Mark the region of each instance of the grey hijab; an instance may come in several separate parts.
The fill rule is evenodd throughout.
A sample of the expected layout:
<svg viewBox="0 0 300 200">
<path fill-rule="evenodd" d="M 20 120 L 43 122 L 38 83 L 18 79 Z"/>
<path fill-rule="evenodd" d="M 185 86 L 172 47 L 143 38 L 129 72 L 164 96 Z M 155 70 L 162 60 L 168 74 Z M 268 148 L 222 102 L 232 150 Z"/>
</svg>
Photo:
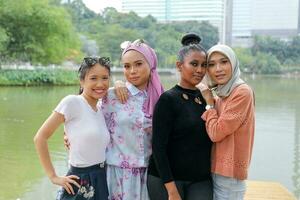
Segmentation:
<svg viewBox="0 0 300 200">
<path fill-rule="evenodd" d="M 246 83 L 240 78 L 240 74 L 239 63 L 235 53 L 234 52 L 229 46 L 219 44 L 212 47 L 208 50 L 208 60 L 209 60 L 211 55 L 215 52 L 218 52 L 226 56 L 229 60 L 232 66 L 232 76 L 231 78 L 226 84 L 222 85 L 217 85 L 216 90 L 215 88 L 216 95 L 222 98 L 229 96 L 233 89 L 238 86 L 244 83 Z M 215 85 L 215 84 L 210 77 L 206 73 L 206 80 L 209 86 Z"/>
</svg>

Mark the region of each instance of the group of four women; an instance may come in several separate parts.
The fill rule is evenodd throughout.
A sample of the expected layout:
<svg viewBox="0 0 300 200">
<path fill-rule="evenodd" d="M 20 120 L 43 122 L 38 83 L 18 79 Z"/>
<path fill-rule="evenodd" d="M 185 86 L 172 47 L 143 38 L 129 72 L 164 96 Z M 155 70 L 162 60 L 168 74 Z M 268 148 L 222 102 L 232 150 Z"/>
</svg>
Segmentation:
<svg viewBox="0 0 300 200">
<path fill-rule="evenodd" d="M 165 93 L 156 70 L 157 64 L 157 58 L 154 50 L 148 45 L 140 40 L 127 44 L 123 51 L 121 60 L 126 80 L 124 87 L 109 88 L 110 68 L 109 60 L 105 58 L 97 58 L 89 57 L 84 59 L 79 69 L 79 74 L 81 90 L 79 95 L 69 95 L 63 99 L 38 131 L 34 139 L 41 162 L 48 176 L 53 183 L 62 186 L 57 199 L 98 200 L 197 200 L 206 199 L 227 200 L 243 199 L 245 192 L 245 182 L 250 162 L 254 136 L 254 98 L 252 90 L 240 77 L 239 63 L 234 52 L 230 47 L 223 45 L 216 45 L 207 51 L 200 45 L 201 38 L 195 34 L 187 34 L 181 39 L 182 46 L 179 51 L 176 66 L 180 74 L 179 83 Z M 55 171 L 51 162 L 47 145 L 47 140 L 54 132 L 61 123 L 64 123 L 65 131 L 70 146 L 69 159 L 70 167 L 66 176 L 58 176 Z M 120 102 L 125 98 L 126 102 Z"/>
</svg>

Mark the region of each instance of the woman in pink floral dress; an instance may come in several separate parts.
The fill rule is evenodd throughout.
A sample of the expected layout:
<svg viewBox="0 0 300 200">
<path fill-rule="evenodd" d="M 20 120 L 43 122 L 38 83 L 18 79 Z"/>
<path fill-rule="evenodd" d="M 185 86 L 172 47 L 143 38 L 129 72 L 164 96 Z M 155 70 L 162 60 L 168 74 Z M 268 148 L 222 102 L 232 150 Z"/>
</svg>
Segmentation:
<svg viewBox="0 0 300 200">
<path fill-rule="evenodd" d="M 148 162 L 152 152 L 151 148 L 152 130 L 152 115 L 154 106 L 160 95 L 163 91 L 156 69 L 157 65 L 157 57 L 153 49 L 141 41 L 137 41 L 127 45 L 122 54 L 122 63 L 126 80 L 126 87 L 128 91 L 128 99 L 124 105 L 118 99 L 113 88 L 108 91 L 107 97 L 103 99 L 102 106 L 107 126 L 110 133 L 110 143 L 107 150 L 107 176 L 110 200 L 149 200 L 146 183 Z"/>
</svg>

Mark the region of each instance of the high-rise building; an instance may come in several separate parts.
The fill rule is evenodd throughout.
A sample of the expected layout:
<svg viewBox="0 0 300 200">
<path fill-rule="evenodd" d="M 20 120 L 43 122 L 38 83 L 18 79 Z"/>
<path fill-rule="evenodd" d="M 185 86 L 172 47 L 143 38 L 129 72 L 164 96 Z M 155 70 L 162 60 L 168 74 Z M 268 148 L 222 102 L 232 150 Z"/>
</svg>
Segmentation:
<svg viewBox="0 0 300 200">
<path fill-rule="evenodd" d="M 297 27 L 298 31 L 298 35 L 300 35 L 300 0 L 298 2 L 298 29 Z"/>
<path fill-rule="evenodd" d="M 241 45 L 248 46 L 250 43 L 252 35 L 252 21 L 251 23 L 252 15 L 252 0 L 232 0 L 232 8 L 233 6 L 232 13 L 232 26 L 231 43 L 229 44 Z"/>
<path fill-rule="evenodd" d="M 223 39 L 223 43 L 230 45 L 231 45 L 232 39 L 232 26 L 233 14 L 232 16 L 233 10 L 233 0 L 224 0 L 224 19 L 223 23 L 224 23 L 223 27 L 224 27 Z"/>
<path fill-rule="evenodd" d="M 268 35 L 278 37 L 283 39 L 300 34 L 300 0 L 216 0 L 134 0 L 122 0 L 122 11 L 125 12 L 134 11 L 140 16 L 144 17 L 150 14 L 160 22 L 195 20 L 200 21 L 208 21 L 219 29 L 219 34 L 220 42 L 235 46 L 250 46 L 254 35 Z"/>
<path fill-rule="evenodd" d="M 252 20 L 252 34 L 256 34 L 263 35 L 261 34 L 270 35 L 281 37 L 286 37 L 290 36 L 297 35 L 298 30 L 298 26 L 299 0 L 255 0 L 252 7 L 253 11 Z"/>
<path fill-rule="evenodd" d="M 299 34 L 300 22 L 300 16 L 299 12 L 300 6 L 299 4 L 300 0 L 237 0 L 233 0 L 232 25 L 232 45 L 237 46 L 247 46 L 251 45 L 251 41 L 254 35 L 267 35 L 284 39 L 294 36 Z"/>
<path fill-rule="evenodd" d="M 133 11 L 139 15 L 139 16 L 144 17 L 148 15 L 152 15 L 154 17 L 159 21 L 166 21 L 166 19 L 167 13 L 166 15 L 167 9 L 167 1 L 169 0 L 142 0 L 144 1 L 138 0 L 122 0 L 122 9 L 121 7 L 122 12 L 128 12 Z"/>
<path fill-rule="evenodd" d="M 217 27 L 219 31 L 219 37 L 222 41 L 224 29 L 224 0 L 142 0 L 122 0 L 122 12 L 135 11 L 138 15 L 143 17 L 149 15 L 149 14 L 156 18 L 159 22 L 182 21 L 192 20 L 203 21 L 209 21 L 213 25 Z"/>
</svg>

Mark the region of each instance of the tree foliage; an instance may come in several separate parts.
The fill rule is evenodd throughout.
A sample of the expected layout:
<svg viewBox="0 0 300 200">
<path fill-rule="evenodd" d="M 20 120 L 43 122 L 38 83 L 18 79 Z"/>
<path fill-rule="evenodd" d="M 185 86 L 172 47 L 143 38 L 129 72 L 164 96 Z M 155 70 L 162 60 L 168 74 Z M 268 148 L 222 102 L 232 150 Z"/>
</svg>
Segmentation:
<svg viewBox="0 0 300 200">
<path fill-rule="evenodd" d="M 4 28 L 0 27 L 0 55 L 2 55 L 6 49 L 7 43 L 9 38 Z"/>
<path fill-rule="evenodd" d="M 285 63 L 288 59 L 292 61 L 292 63 L 296 64 L 300 64 L 300 36 L 295 36 L 297 37 L 293 37 L 292 41 L 288 43 L 287 48 L 287 60 L 286 58 Z"/>
<path fill-rule="evenodd" d="M 204 21 L 200 22 L 200 23 L 196 21 L 189 21 L 187 22 L 179 22 L 173 23 L 175 30 L 181 33 L 192 32 L 194 32 L 200 35 L 202 39 L 202 45 L 207 49 L 214 45 L 219 41 L 218 34 L 218 29 L 209 23 L 210 22 Z"/>
<path fill-rule="evenodd" d="M 160 24 L 152 16 L 140 17 L 135 12 L 123 13 L 119 13 L 115 8 L 106 8 L 102 13 L 97 14 L 86 7 L 82 0 L 70 0 L 66 1 L 54 0 L 11 0 L 13 1 L 0 0 L 0 52 L 1 60 L 7 59 L 11 62 L 29 62 L 35 64 L 43 64 L 60 63 L 65 60 L 75 60 L 82 56 L 81 52 L 87 55 L 93 55 L 98 53 L 102 56 L 109 56 L 117 67 L 120 60 L 120 44 L 124 41 L 132 41 L 138 39 L 144 39 L 157 51 L 159 60 L 161 67 L 174 67 L 177 52 L 180 47 L 180 38 L 184 33 L 193 31 L 199 34 L 203 39 L 202 45 L 207 48 L 217 43 L 218 39 L 217 29 L 207 22 L 200 23 L 195 21 Z"/>
<path fill-rule="evenodd" d="M 300 36 L 296 36 L 286 41 L 287 40 L 282 40 L 268 36 L 255 36 L 254 41 L 254 43 L 252 48 L 252 52 L 255 56 L 257 52 L 270 53 L 273 55 L 279 60 L 281 64 L 290 63 L 299 64 L 300 58 L 299 59 L 300 51 Z"/>
<path fill-rule="evenodd" d="M 277 58 L 276 57 L 276 56 L 270 53 L 258 52 L 256 52 L 256 55 L 252 55 L 251 49 L 236 48 L 235 51 L 240 62 L 240 69 L 244 72 L 254 73 L 259 74 L 277 74 L 281 73 L 282 69 L 281 64 Z"/>
<path fill-rule="evenodd" d="M 281 62 L 283 62 L 287 55 L 287 46 L 286 42 L 282 41 L 278 39 L 273 38 L 269 36 L 261 37 L 263 36 L 255 36 L 254 39 L 254 43 L 252 48 L 252 52 L 255 56 L 258 52 L 271 53 L 276 56 L 277 59 Z"/>
<path fill-rule="evenodd" d="M 82 0 L 69 0 L 65 1 L 57 0 L 0 0 L 0 62 L 6 60 L 10 62 L 29 62 L 35 64 L 52 64 L 60 63 L 66 60 L 79 61 L 83 55 L 92 55 L 109 56 L 115 66 L 119 66 L 121 53 L 120 44 L 124 41 L 132 41 L 138 39 L 144 39 L 155 49 L 158 55 L 159 63 L 159 67 L 174 67 L 177 53 L 181 45 L 180 40 L 183 34 L 187 32 L 194 32 L 200 35 L 202 39 L 201 44 L 207 49 L 214 45 L 219 41 L 217 28 L 213 26 L 208 22 L 189 21 L 181 22 L 159 23 L 153 16 L 139 17 L 135 12 L 124 13 L 120 13 L 114 8 L 106 8 L 102 13 L 97 14 L 86 7 Z M 252 47 L 245 49 L 240 48 L 236 49 L 237 54 L 240 60 L 241 71 L 257 73 L 279 73 L 283 70 L 299 69 L 300 57 L 300 35 L 288 40 L 282 40 L 266 36 L 255 36 Z"/>
<path fill-rule="evenodd" d="M 138 39 L 144 39 L 155 49 L 158 55 L 159 63 L 159 67 L 174 67 L 176 59 L 176 55 L 181 45 L 180 42 L 181 37 L 184 33 L 193 31 L 199 34 L 203 39 L 202 45 L 207 48 L 217 43 L 218 39 L 217 29 L 205 21 L 201 23 L 194 21 L 159 24 L 152 16 L 140 17 L 135 12 L 124 13 L 120 13 L 114 8 L 106 8 L 102 13 L 91 18 L 80 16 L 78 16 L 78 9 L 80 8 L 73 5 L 74 2 L 66 5 L 71 12 L 76 13 L 77 19 L 83 19 L 74 21 L 78 31 L 86 35 L 91 39 L 95 40 L 99 46 L 100 55 L 110 56 L 117 67 L 119 65 L 120 57 L 120 44 L 124 41 L 132 41 Z M 76 0 L 77 3 L 81 0 Z"/>
<path fill-rule="evenodd" d="M 7 42 L 6 49 L 4 53 L 4 57 L 12 61 L 17 60 L 25 62 L 48 64 L 51 63 L 60 63 L 68 57 L 71 58 L 77 55 L 80 46 L 78 38 L 73 30 L 73 26 L 68 13 L 66 12 L 64 8 L 49 4 L 48 0 L 19 0 L 7 1 L 1 0 L 0 5 L 0 25 L 5 31 L 9 38 Z"/>
<path fill-rule="evenodd" d="M 281 72 L 281 65 L 278 59 L 277 60 L 275 55 L 258 52 L 256 56 L 254 66 L 256 66 L 254 73 L 265 74 L 277 74 Z"/>
</svg>

